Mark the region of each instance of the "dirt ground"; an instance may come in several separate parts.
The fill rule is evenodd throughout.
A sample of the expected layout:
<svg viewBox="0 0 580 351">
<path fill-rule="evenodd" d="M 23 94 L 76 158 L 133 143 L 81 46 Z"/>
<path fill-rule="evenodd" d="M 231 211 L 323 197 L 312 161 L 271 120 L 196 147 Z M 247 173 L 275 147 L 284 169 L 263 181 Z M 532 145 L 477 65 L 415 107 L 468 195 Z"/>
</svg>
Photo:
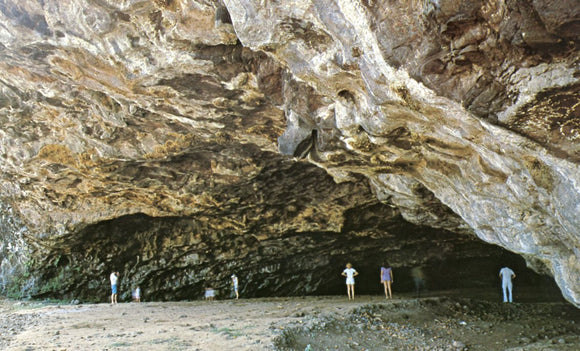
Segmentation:
<svg viewBox="0 0 580 351">
<path fill-rule="evenodd" d="M 580 350 L 580 310 L 556 297 L 552 299 L 528 297 L 517 303 L 507 305 L 497 301 L 497 292 L 477 293 L 466 291 L 432 293 L 419 299 L 411 295 L 400 295 L 389 301 L 382 296 L 362 296 L 353 301 L 348 301 L 345 296 L 334 296 L 178 302 L 154 302 L 107 304 L 53 304 L 45 302 L 0 300 L 0 349 L 5 350 L 227 350 L 464 350 Z"/>
</svg>

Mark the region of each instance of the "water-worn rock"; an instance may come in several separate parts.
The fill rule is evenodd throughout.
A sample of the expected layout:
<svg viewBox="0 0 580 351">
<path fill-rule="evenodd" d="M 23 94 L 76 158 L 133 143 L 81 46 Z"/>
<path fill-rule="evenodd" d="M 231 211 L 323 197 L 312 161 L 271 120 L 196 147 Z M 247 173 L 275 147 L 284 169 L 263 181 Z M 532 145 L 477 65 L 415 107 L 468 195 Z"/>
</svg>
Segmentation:
<svg viewBox="0 0 580 351">
<path fill-rule="evenodd" d="M 210 284 L 227 291 L 231 271 L 244 272 L 243 289 L 247 295 L 321 293 L 339 286 L 331 278 L 349 258 L 370 271 L 386 257 L 401 270 L 414 265 L 469 260 L 476 267 L 506 258 L 502 250 L 479 243 L 479 239 L 522 255 L 536 271 L 553 275 L 567 300 L 580 305 L 580 235 L 580 205 L 578 71 L 579 8 L 575 1 L 466 1 L 452 0 L 403 2 L 355 0 L 277 2 L 260 0 L 177 1 L 23 1 L 1 3 L 0 52 L 0 193 L 2 200 L 2 289 L 44 296 L 89 297 L 106 288 L 108 271 L 121 269 L 124 290 L 139 283 L 155 298 L 192 298 Z M 497 274 L 494 266 L 489 272 L 491 282 Z"/>
</svg>

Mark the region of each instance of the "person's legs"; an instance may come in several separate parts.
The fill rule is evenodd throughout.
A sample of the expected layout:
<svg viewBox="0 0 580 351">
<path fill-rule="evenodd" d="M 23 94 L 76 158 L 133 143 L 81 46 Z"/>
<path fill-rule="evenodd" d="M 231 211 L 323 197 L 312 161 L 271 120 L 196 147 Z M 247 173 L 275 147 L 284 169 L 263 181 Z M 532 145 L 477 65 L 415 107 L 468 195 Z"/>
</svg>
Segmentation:
<svg viewBox="0 0 580 351">
<path fill-rule="evenodd" d="M 346 285 L 347 289 L 347 295 L 349 300 L 351 299 L 351 295 L 350 284 L 348 284 Z"/>
<path fill-rule="evenodd" d="M 506 283 L 502 283 L 503 300 L 503 302 L 507 302 L 508 301 L 507 298 L 507 285 Z"/>
<path fill-rule="evenodd" d="M 388 292 L 388 297 L 391 298 L 392 298 L 391 283 L 391 281 L 388 281 L 387 280 L 386 285 Z"/>
<path fill-rule="evenodd" d="M 511 303 L 513 302 L 512 295 L 512 287 L 513 287 L 511 282 L 509 282 L 507 286 L 507 287 L 509 294 L 509 302 Z"/>
<path fill-rule="evenodd" d="M 386 298 L 388 298 L 388 290 L 387 281 L 383 281 L 384 289 Z"/>
<path fill-rule="evenodd" d="M 349 299 L 354 299 L 355 295 L 354 294 L 354 284 L 348 284 Z"/>
</svg>

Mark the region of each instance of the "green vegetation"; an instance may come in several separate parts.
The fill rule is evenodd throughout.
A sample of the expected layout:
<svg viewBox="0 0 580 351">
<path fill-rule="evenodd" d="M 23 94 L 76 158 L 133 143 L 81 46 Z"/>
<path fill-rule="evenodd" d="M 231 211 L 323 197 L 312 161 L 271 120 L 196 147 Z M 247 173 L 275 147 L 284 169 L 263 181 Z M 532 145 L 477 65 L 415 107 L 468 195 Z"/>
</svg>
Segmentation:
<svg viewBox="0 0 580 351">
<path fill-rule="evenodd" d="M 151 340 L 150 343 L 153 344 L 157 345 L 164 344 L 169 344 L 167 349 L 170 350 L 188 350 L 191 348 L 191 344 L 188 343 L 176 337 L 171 337 L 169 338 L 163 338 Z"/>
<path fill-rule="evenodd" d="M 113 342 L 115 343 L 111 344 L 111 347 L 117 347 L 117 348 L 121 347 L 125 347 L 132 346 L 132 344 L 128 342 L 120 341 L 118 342 Z"/>
<path fill-rule="evenodd" d="M 13 299 L 21 299 L 27 297 L 26 291 L 26 287 L 30 285 L 31 275 L 29 271 L 26 269 L 20 273 L 13 276 L 11 281 L 7 284 L 5 292 L 6 297 Z"/>
<path fill-rule="evenodd" d="M 228 338 L 236 338 L 241 336 L 244 335 L 241 330 L 238 330 L 230 328 L 225 327 L 219 328 L 213 327 L 211 330 L 212 332 L 222 334 L 226 336 Z"/>
</svg>

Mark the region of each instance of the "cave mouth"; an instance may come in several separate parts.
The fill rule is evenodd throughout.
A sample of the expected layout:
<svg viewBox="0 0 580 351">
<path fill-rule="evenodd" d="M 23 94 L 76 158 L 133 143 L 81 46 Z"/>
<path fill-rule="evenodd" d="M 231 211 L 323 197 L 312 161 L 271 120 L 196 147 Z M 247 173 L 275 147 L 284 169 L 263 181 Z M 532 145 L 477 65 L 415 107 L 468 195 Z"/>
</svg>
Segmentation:
<svg viewBox="0 0 580 351">
<path fill-rule="evenodd" d="M 392 267 L 395 276 L 392 291 L 395 296 L 399 294 L 412 297 L 418 296 L 411 270 L 420 266 L 425 276 L 425 287 L 421 288 L 419 296 L 436 296 L 444 294 L 459 294 L 464 297 L 472 297 L 491 298 L 500 301 L 502 297 L 500 287 L 499 272 L 502 267 L 507 266 L 516 272 L 517 277 L 514 281 L 514 299 L 519 302 L 552 301 L 565 301 L 552 277 L 541 275 L 528 268 L 524 259 L 520 256 L 500 248 L 494 257 L 447 258 L 443 260 L 430 261 L 417 266 L 406 266 Z M 372 262 L 362 261 L 358 268 L 361 272 L 357 280 L 356 290 L 358 295 L 383 295 L 383 287 L 379 283 L 379 267 Z M 318 293 L 322 295 L 335 295 L 338 291 L 345 294 L 344 282 L 340 281 L 341 285 L 335 282 L 327 285 L 327 289 L 322 289 Z M 489 248 L 492 252 L 497 248 Z"/>
<path fill-rule="evenodd" d="M 499 247 L 485 243 L 474 237 L 455 234 L 442 230 L 415 226 L 401 219 L 385 231 L 337 233 L 333 232 L 287 233 L 262 239 L 251 233 L 234 233 L 213 230 L 208 223 L 182 217 L 156 218 L 140 214 L 121 217 L 89 226 L 77 233 L 60 237 L 43 256 L 48 258 L 35 268 L 38 278 L 34 298 L 76 299 L 87 302 L 106 302 L 110 292 L 109 275 L 113 270 L 120 271 L 120 290 L 119 301 L 130 301 L 132 289 L 139 286 L 143 292 L 143 301 L 172 301 L 201 299 L 206 286 L 217 290 L 218 299 L 231 298 L 230 276 L 235 273 L 240 278 L 240 290 L 242 297 L 271 297 L 345 294 L 345 279 L 340 275 L 347 262 L 351 262 L 360 274 L 356 280 L 356 293 L 360 295 L 383 295 L 383 289 L 379 281 L 379 270 L 382 262 L 387 260 L 393 268 L 395 278 L 393 294 L 414 294 L 414 286 L 410 271 L 413 267 L 421 266 L 426 276 L 427 294 L 434 294 L 446 290 L 460 290 L 471 291 L 495 289 L 499 302 L 500 294 L 498 273 L 500 268 L 507 265 L 517 273 L 515 295 L 517 300 L 519 292 L 534 291 L 536 296 L 561 296 L 553 278 L 539 275 L 527 268 L 524 258 Z"/>
</svg>

